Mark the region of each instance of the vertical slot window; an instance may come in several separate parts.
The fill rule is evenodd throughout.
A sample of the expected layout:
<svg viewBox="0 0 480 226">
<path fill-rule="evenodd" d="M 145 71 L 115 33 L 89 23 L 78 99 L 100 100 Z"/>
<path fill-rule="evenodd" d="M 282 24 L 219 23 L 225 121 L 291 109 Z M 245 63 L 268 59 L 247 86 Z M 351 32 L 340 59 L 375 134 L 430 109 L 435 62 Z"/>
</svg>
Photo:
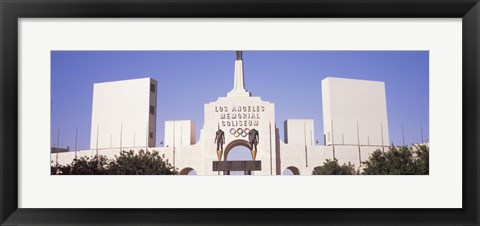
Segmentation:
<svg viewBox="0 0 480 226">
<path fill-rule="evenodd" d="M 153 94 L 154 92 L 155 94 L 156 88 L 155 84 L 150 84 L 150 90 Z"/>
</svg>

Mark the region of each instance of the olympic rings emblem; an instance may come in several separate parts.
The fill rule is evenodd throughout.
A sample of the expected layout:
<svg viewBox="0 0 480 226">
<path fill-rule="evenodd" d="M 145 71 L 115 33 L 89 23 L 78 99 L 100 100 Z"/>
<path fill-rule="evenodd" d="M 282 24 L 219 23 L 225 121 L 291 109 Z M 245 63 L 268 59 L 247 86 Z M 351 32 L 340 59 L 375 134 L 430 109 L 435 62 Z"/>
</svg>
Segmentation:
<svg viewBox="0 0 480 226">
<path fill-rule="evenodd" d="M 236 128 L 231 128 L 230 130 L 230 134 L 236 137 L 242 136 L 240 137 L 246 137 L 250 131 L 251 130 L 248 128 L 243 129 L 241 128 L 234 129 Z"/>
</svg>

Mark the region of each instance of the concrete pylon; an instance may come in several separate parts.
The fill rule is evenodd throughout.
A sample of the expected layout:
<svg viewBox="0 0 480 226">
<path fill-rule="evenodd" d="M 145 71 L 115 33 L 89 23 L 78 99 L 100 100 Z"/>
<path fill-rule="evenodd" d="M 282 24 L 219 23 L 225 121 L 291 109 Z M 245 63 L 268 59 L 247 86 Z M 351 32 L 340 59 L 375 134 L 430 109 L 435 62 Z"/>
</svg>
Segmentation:
<svg viewBox="0 0 480 226">
<path fill-rule="evenodd" d="M 242 51 L 236 51 L 235 69 L 234 78 L 234 86 L 232 90 L 227 94 L 227 97 L 235 97 L 239 96 L 244 97 L 250 97 L 251 93 L 246 90 L 244 84 L 244 79 L 243 62 Z"/>
</svg>

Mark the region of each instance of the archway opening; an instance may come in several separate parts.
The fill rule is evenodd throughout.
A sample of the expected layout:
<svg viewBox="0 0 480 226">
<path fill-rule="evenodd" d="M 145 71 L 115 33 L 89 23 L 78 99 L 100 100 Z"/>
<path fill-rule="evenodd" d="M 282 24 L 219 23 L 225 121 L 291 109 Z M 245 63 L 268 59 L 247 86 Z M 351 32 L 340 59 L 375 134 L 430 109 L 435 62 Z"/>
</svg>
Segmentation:
<svg viewBox="0 0 480 226">
<path fill-rule="evenodd" d="M 181 171 L 180 169 L 179 175 L 197 175 L 197 173 L 193 168 L 187 167 L 185 169 L 184 167 Z"/>
<path fill-rule="evenodd" d="M 248 142 L 244 140 L 236 140 L 231 142 L 226 146 L 224 154 L 224 161 L 232 161 L 253 160 L 251 155 L 250 146 Z M 245 175 L 245 171 L 230 171 L 230 175 Z M 251 171 L 251 175 L 255 174 Z"/>
<path fill-rule="evenodd" d="M 300 175 L 299 170 L 298 168 L 293 166 L 290 166 L 286 168 L 285 169 L 282 174 L 283 175 Z"/>
<path fill-rule="evenodd" d="M 240 139 L 230 142 L 225 148 L 223 157 L 224 159 L 224 161 L 231 160 L 252 160 L 250 150 L 250 144 L 245 140 Z M 232 159 L 232 156 L 229 157 L 230 152 L 235 148 L 236 149 L 240 148 L 241 149 L 242 147 L 246 149 L 250 154 L 250 158 L 246 157 L 245 156 L 244 159 Z M 243 158 L 243 157 L 239 156 L 241 157 L 234 157 L 237 158 Z"/>
</svg>

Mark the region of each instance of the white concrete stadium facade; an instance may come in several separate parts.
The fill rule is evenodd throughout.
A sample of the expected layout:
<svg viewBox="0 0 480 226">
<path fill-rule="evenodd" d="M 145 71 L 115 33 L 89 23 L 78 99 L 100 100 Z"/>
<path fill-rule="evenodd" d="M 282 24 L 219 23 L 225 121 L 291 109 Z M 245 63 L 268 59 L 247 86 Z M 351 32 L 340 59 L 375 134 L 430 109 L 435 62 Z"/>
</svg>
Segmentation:
<svg viewBox="0 0 480 226">
<path fill-rule="evenodd" d="M 99 154 L 112 158 L 122 150 L 139 150 L 144 149 L 160 151 L 183 175 L 193 170 L 199 175 L 220 175 L 224 174 L 212 170 L 213 161 L 217 161 L 216 143 L 214 143 L 216 131 L 221 128 L 225 134 L 224 154 L 221 161 L 228 160 L 228 154 L 234 147 L 241 146 L 250 148 L 245 130 L 256 128 L 260 137 L 256 159 L 261 161 L 261 171 L 254 171 L 253 175 L 280 175 L 287 169 L 297 175 L 311 175 L 314 167 L 322 165 L 326 159 L 337 158 L 340 164 L 350 162 L 357 167 L 376 149 L 382 148 L 381 141 L 388 146 L 388 124 L 386 106 L 385 87 L 383 82 L 333 78 L 327 78 L 322 81 L 325 137 L 329 136 L 334 139 L 326 140 L 326 146 L 314 144 L 314 123 L 312 119 L 289 119 L 285 121 L 285 143 L 280 138 L 279 131 L 275 123 L 275 105 L 258 97 L 253 96 L 245 88 L 243 78 L 243 60 L 240 53 L 235 62 L 234 87 L 226 96 L 204 105 L 204 124 L 200 132 L 199 140 L 195 144 L 195 122 L 189 121 L 165 121 L 165 145 L 161 147 L 153 147 L 156 142 L 151 143 L 146 132 L 157 125 L 147 125 L 146 114 L 151 123 L 157 121 L 149 114 L 149 110 L 138 113 L 141 117 L 125 121 L 124 115 L 131 111 L 131 106 L 115 110 L 123 116 L 103 117 L 100 122 L 99 117 L 92 118 L 92 129 L 91 150 L 51 154 L 52 163 L 69 164 L 75 156 L 92 156 Z M 144 143 L 136 143 L 132 147 L 124 146 L 109 147 L 100 140 L 98 149 L 96 143 L 96 124 L 108 123 L 119 124 L 119 117 L 123 123 L 130 123 L 143 125 L 143 134 L 139 132 L 138 140 L 144 140 Z M 152 104 L 156 107 L 156 92 L 151 92 L 150 84 L 157 84 L 153 79 L 145 79 L 145 84 L 136 86 L 136 80 L 124 80 L 122 84 L 131 83 L 142 96 L 133 97 L 138 108 L 149 109 Z M 126 99 L 113 88 L 105 85 L 106 90 L 100 90 L 100 86 L 95 86 L 93 115 L 104 115 L 108 113 L 98 111 L 98 104 L 103 103 L 96 94 L 102 92 L 102 96 L 109 96 L 109 101 L 120 102 Z M 100 131 L 107 134 L 120 131 L 113 125 L 111 131 L 102 126 Z M 121 133 L 133 133 L 124 126 Z M 360 142 L 355 138 L 359 137 L 356 131 L 362 132 Z M 115 113 L 104 108 L 110 115 Z M 339 143 L 343 136 L 345 142 Z M 357 120 L 360 128 L 357 130 Z M 125 89 L 131 89 L 126 85 Z M 152 136 L 155 137 L 155 129 Z M 99 139 L 111 139 L 108 137 Z"/>
</svg>

